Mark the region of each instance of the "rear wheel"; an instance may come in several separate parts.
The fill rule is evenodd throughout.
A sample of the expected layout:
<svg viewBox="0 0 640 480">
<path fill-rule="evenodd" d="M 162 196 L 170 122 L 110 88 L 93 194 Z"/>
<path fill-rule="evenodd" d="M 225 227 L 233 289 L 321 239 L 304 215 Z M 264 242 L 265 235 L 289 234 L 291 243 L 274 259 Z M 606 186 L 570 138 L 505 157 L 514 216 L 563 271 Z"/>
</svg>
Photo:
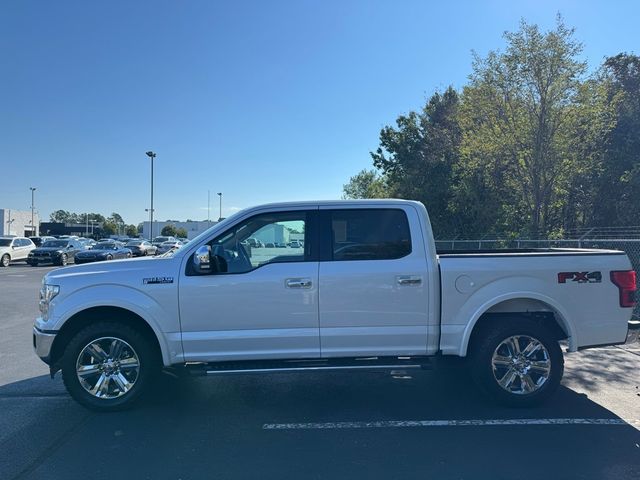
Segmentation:
<svg viewBox="0 0 640 480">
<path fill-rule="evenodd" d="M 64 383 L 71 396 L 82 405 L 90 409 L 100 411 L 111 411 L 125 409 L 134 404 L 148 387 L 159 370 L 159 360 L 149 340 L 136 330 L 122 324 L 110 322 L 100 322 L 86 327 L 76 334 L 66 348 L 62 362 L 62 370 Z"/>
<path fill-rule="evenodd" d="M 480 332 L 475 345 L 471 346 L 471 369 L 473 377 L 480 387 L 501 403 L 516 407 L 526 407 L 540 404 L 553 394 L 560 384 L 564 368 L 564 360 L 560 346 L 550 329 L 540 323 L 528 319 L 514 318 L 508 321 L 500 321 Z"/>
<path fill-rule="evenodd" d="M 66 266 L 68 262 L 68 258 L 66 254 L 63 253 L 60 258 L 59 264 L 61 265 L 59 266 Z"/>
<path fill-rule="evenodd" d="M 0 266 L 4 267 L 8 267 L 10 263 L 10 257 L 8 254 L 4 254 L 0 259 Z"/>
<path fill-rule="evenodd" d="M 113 259 L 114 258 L 110 255 L 109 254 L 106 258 L 107 261 L 109 261 Z"/>
</svg>

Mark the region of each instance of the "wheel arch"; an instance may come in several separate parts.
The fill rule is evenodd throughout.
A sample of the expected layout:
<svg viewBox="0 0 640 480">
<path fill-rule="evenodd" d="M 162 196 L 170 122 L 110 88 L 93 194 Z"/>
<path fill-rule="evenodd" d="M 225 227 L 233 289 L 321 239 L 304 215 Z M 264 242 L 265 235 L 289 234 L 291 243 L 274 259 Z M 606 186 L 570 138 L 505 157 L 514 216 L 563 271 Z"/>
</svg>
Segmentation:
<svg viewBox="0 0 640 480">
<path fill-rule="evenodd" d="M 575 329 L 569 317 L 562 307 L 549 297 L 533 292 L 518 292 L 497 297 L 486 303 L 476 310 L 466 327 L 460 347 L 460 356 L 466 356 L 473 337 L 486 328 L 494 321 L 517 317 L 526 317 L 535 319 L 542 322 L 548 322 L 551 328 L 559 339 L 568 339 L 570 351 L 576 351 L 578 343 Z"/>
<path fill-rule="evenodd" d="M 167 352 L 159 340 L 159 336 L 150 323 L 136 313 L 126 308 L 114 306 L 93 306 L 77 312 L 67 319 L 58 332 L 53 343 L 51 353 L 50 362 L 52 373 L 58 370 L 60 361 L 64 353 L 65 346 L 67 345 L 73 336 L 86 326 L 95 322 L 108 320 L 127 325 L 134 328 L 148 339 L 158 355 L 158 359 L 167 365 Z"/>
</svg>

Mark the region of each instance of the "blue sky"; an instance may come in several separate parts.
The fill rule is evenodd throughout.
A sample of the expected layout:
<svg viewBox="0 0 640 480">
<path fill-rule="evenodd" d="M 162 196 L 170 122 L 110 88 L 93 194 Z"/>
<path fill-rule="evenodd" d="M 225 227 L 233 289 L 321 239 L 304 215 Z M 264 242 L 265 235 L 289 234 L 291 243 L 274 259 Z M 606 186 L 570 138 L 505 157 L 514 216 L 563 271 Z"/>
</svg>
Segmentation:
<svg viewBox="0 0 640 480">
<path fill-rule="evenodd" d="M 377 147 L 379 130 L 399 115 L 420 107 L 434 90 L 463 86 L 470 71 L 472 49 L 481 54 L 503 46 L 502 31 L 517 29 L 521 17 L 549 29 L 559 11 L 585 46 L 584 54 L 593 69 L 606 56 L 625 51 L 638 53 L 637 20 L 640 16 L 640 2 L 531 1 L 254 1 L 4 1 L 0 6 L 0 144 L 0 208 L 29 209 L 31 186 L 37 186 L 36 206 L 45 220 L 52 210 L 119 212 L 129 224 L 144 220 L 149 203 L 149 163 L 145 150 L 157 151 L 155 185 L 156 219 L 206 219 L 207 190 L 211 190 L 212 219 L 218 216 L 216 192 L 223 191 L 223 217 L 243 207 L 271 201 L 339 198 L 350 176 L 371 165 L 369 152 Z"/>
</svg>

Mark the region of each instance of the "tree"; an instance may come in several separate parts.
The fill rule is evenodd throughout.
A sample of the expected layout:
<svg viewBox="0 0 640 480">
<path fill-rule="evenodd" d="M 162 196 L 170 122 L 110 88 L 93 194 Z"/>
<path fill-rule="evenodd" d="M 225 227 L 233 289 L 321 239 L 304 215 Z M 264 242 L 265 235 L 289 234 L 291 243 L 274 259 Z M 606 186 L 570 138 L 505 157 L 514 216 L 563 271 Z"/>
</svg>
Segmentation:
<svg viewBox="0 0 640 480">
<path fill-rule="evenodd" d="M 188 234 L 187 230 L 181 227 L 180 228 L 176 228 L 175 232 L 175 236 L 179 238 L 187 238 Z"/>
<path fill-rule="evenodd" d="M 161 235 L 166 236 L 176 236 L 176 227 L 172 224 L 168 224 L 163 227 L 161 231 Z"/>
<path fill-rule="evenodd" d="M 106 236 L 115 235 L 117 231 L 117 225 L 111 221 L 108 220 L 103 223 L 102 231 L 103 229 L 103 234 Z"/>
<path fill-rule="evenodd" d="M 388 196 L 383 178 L 374 170 L 368 170 L 364 169 L 350 179 L 348 184 L 343 185 L 343 198 L 348 199 L 384 198 Z"/>
<path fill-rule="evenodd" d="M 51 222 L 55 222 L 64 223 L 69 222 L 72 215 L 70 212 L 63 210 L 56 210 L 50 214 L 50 218 Z"/>
<path fill-rule="evenodd" d="M 586 64 L 578 59 L 583 46 L 573 38 L 573 30 L 566 27 L 559 15 L 555 29 L 544 34 L 538 27 L 523 20 L 518 31 L 504 35 L 508 45 L 504 53 L 493 51 L 485 58 L 475 57 L 469 85 L 464 88 L 461 112 L 463 167 L 461 173 L 467 183 L 472 177 L 481 178 L 493 198 L 502 191 L 507 193 L 501 218 L 496 221 L 519 227 L 522 220 L 526 221 L 529 233 L 534 237 L 548 232 L 559 191 L 567 188 L 572 162 L 567 134 L 573 105 L 578 95 Z"/>
<path fill-rule="evenodd" d="M 125 233 L 127 236 L 133 238 L 138 236 L 138 229 L 135 225 L 131 224 L 126 226 Z"/>
<path fill-rule="evenodd" d="M 450 205 L 453 197 L 454 187 L 454 168 L 458 161 L 461 132 L 458 120 L 459 94 L 450 86 L 445 92 L 434 94 L 419 113 L 411 111 L 408 115 L 398 117 L 395 127 L 387 126 L 380 132 L 380 145 L 375 153 L 371 153 L 374 166 L 382 170 L 387 186 L 387 193 L 395 197 L 418 200 L 426 204 L 429 209 L 431 221 L 438 235 L 451 235 L 455 229 Z"/>
<path fill-rule="evenodd" d="M 615 124 L 606 137 L 606 148 L 602 161 L 602 172 L 594 196 L 598 200 L 594 206 L 593 223 L 598 226 L 607 225 L 627 226 L 640 224 L 640 211 L 637 207 L 637 200 L 640 195 L 640 56 L 622 53 L 606 59 L 602 68 L 609 104 L 615 107 Z"/>
</svg>

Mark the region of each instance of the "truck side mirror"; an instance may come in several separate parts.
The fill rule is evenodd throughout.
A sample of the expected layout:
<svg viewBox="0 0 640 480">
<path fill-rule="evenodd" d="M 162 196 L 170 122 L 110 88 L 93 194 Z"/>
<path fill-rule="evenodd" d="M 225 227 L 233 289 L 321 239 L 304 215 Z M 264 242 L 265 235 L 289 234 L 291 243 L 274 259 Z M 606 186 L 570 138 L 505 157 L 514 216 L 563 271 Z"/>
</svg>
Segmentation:
<svg viewBox="0 0 640 480">
<path fill-rule="evenodd" d="M 199 247 L 193 255 L 192 260 L 193 271 L 197 274 L 203 274 L 226 273 L 228 268 L 226 260 L 221 255 L 211 255 L 211 247 L 208 245 L 204 245 Z"/>
<path fill-rule="evenodd" d="M 194 272 L 198 274 L 207 274 L 212 273 L 211 258 L 211 249 L 209 245 L 203 245 L 197 249 L 192 258 L 192 263 Z"/>
</svg>

